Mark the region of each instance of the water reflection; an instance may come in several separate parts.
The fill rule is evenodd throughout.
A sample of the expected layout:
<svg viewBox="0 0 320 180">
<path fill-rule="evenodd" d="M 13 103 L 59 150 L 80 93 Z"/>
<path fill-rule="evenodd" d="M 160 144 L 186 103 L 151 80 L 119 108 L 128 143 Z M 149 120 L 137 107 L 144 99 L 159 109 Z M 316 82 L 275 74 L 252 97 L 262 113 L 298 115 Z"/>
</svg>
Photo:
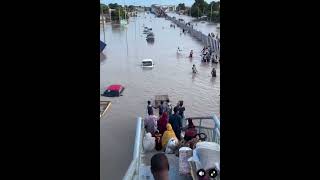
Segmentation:
<svg viewBox="0 0 320 180">
<path fill-rule="evenodd" d="M 153 45 L 155 41 L 155 39 L 146 39 L 147 43 L 151 45 Z"/>
<path fill-rule="evenodd" d="M 192 73 L 192 81 L 193 83 L 195 79 L 197 74 L 196 73 Z"/>
<path fill-rule="evenodd" d="M 153 68 L 147 67 L 141 67 L 142 69 L 142 71 L 149 71 L 153 70 Z"/>
<path fill-rule="evenodd" d="M 216 81 L 216 77 L 212 77 L 210 74 L 211 78 L 210 81 L 212 81 L 210 82 L 214 84 Z"/>
<path fill-rule="evenodd" d="M 207 62 L 201 61 L 200 66 L 203 67 L 209 67 L 210 66 L 210 62 Z"/>
</svg>

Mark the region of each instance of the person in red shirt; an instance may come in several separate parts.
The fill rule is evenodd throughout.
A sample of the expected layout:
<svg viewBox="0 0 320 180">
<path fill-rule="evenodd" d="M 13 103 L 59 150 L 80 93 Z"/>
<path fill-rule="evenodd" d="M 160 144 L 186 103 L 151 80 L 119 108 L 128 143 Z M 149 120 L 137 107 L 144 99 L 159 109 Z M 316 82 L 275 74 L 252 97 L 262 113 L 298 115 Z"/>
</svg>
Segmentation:
<svg viewBox="0 0 320 180">
<path fill-rule="evenodd" d="M 187 141 L 188 141 L 192 139 L 197 135 L 197 131 L 193 123 L 191 118 L 189 118 L 188 121 L 188 126 L 185 132 L 184 140 L 185 139 Z"/>
</svg>

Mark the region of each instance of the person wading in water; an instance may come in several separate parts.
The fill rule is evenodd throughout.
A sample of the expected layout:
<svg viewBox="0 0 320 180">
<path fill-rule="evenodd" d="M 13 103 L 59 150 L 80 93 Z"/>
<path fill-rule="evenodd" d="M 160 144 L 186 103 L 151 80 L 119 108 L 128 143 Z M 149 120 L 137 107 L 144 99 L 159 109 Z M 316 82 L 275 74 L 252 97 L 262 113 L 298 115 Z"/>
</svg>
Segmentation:
<svg viewBox="0 0 320 180">
<path fill-rule="evenodd" d="M 197 70 L 197 68 L 196 70 L 195 64 L 193 64 L 192 71 L 194 74 L 199 72 Z"/>
</svg>

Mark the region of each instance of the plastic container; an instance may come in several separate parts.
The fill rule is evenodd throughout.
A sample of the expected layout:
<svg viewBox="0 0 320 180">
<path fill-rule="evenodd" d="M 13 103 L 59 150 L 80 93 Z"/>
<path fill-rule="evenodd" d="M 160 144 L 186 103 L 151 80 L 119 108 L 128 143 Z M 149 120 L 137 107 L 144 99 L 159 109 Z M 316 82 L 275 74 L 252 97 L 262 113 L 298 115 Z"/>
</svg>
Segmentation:
<svg viewBox="0 0 320 180">
<path fill-rule="evenodd" d="M 192 149 L 188 147 L 181 147 L 179 150 L 179 173 L 182 175 L 190 175 L 190 170 L 191 172 L 190 166 L 188 160 L 191 156 L 192 158 L 193 153 Z"/>
</svg>

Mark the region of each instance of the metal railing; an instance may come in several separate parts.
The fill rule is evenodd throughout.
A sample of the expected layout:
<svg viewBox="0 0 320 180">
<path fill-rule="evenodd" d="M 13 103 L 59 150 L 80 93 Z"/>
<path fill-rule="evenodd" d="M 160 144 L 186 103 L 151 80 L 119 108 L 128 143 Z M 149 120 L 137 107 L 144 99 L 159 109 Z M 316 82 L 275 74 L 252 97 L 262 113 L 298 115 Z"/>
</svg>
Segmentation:
<svg viewBox="0 0 320 180">
<path fill-rule="evenodd" d="M 133 158 L 125 175 L 123 178 L 123 180 L 128 180 L 139 179 L 139 169 L 140 153 L 142 145 L 141 146 L 142 138 L 142 125 L 143 125 L 141 116 L 137 118 L 136 132 L 134 148 L 133 154 Z"/>
<path fill-rule="evenodd" d="M 136 132 L 134 148 L 133 154 L 133 158 L 125 175 L 122 180 L 134 180 L 139 179 L 139 175 L 140 157 L 140 152 L 142 151 L 143 125 L 143 121 L 141 117 L 138 117 L 137 119 Z M 215 114 L 214 116 L 202 117 L 189 117 L 193 120 L 199 120 L 199 126 L 195 126 L 199 129 L 199 132 L 205 132 L 208 138 L 208 141 L 216 142 L 216 143 L 220 144 L 220 121 Z M 202 120 L 206 120 L 207 119 L 213 120 L 214 124 L 214 128 L 208 127 L 203 127 L 202 124 Z M 183 123 L 185 123 L 186 122 L 184 118 Z"/>
<path fill-rule="evenodd" d="M 193 120 L 197 120 L 199 121 L 199 125 L 195 127 L 198 129 L 198 133 L 205 133 L 207 135 L 208 141 L 216 142 L 216 143 L 220 144 L 220 121 L 215 114 L 213 116 L 201 117 L 189 117 L 184 120 L 185 123 L 186 121 L 186 119 L 191 118 Z M 202 121 L 205 120 L 213 120 L 214 125 L 213 129 L 212 127 L 206 127 L 202 126 Z"/>
</svg>

